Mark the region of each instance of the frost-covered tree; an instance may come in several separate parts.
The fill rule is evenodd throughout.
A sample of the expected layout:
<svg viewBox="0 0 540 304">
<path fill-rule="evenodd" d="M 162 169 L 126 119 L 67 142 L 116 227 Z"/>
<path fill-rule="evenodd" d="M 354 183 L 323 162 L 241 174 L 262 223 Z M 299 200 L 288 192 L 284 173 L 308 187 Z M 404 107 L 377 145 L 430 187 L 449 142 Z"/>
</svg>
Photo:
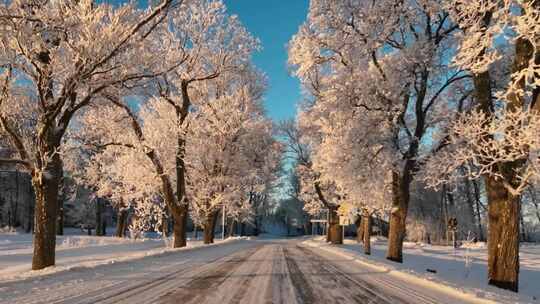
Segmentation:
<svg viewBox="0 0 540 304">
<path fill-rule="evenodd" d="M 298 122 L 292 121 L 285 121 L 280 124 L 278 133 L 286 142 L 287 150 L 290 155 L 298 181 L 298 188 L 297 199 L 301 200 L 304 205 L 303 209 L 311 216 L 318 216 L 326 214 L 328 223 L 327 236 L 327 241 L 336 244 L 341 244 L 343 240 L 342 228 L 339 224 L 339 220 L 337 211 L 342 199 L 334 182 L 321 179 L 321 173 L 314 168 L 312 157 L 313 150 L 317 147 L 320 139 L 319 133 L 313 132 L 310 124 L 302 124 L 301 118 Z"/>
<path fill-rule="evenodd" d="M 62 172 L 60 149 L 63 137 L 72 119 L 77 112 L 97 100 L 100 95 L 115 87 L 131 87 L 141 80 L 162 72 L 154 69 L 162 56 L 153 52 L 151 42 L 156 25 L 162 22 L 175 3 L 171 0 L 165 0 L 154 7 L 144 10 L 137 9 L 133 3 L 115 8 L 111 5 L 94 3 L 90 0 L 82 1 L 34 1 L 19 0 L 4 2 L 0 6 L 0 70 L 3 75 L 0 102 L 0 125 L 9 137 L 11 146 L 17 151 L 17 158 L 9 160 L 23 165 L 31 172 L 36 199 L 33 269 L 41 269 L 55 264 L 55 227 L 58 202 L 58 190 Z M 30 110 L 35 118 L 33 132 L 25 133 L 17 127 L 17 115 L 27 115 L 28 110 L 15 101 L 12 107 L 5 107 L 22 91 L 22 97 L 29 100 Z"/>
<path fill-rule="evenodd" d="M 187 144 L 187 158 L 189 187 L 188 188 L 195 214 L 201 217 L 200 221 L 204 223 L 205 237 L 205 243 L 212 243 L 214 227 L 220 210 L 226 211 L 228 215 L 237 220 L 249 220 L 251 205 L 254 193 L 263 192 L 268 182 L 268 177 L 274 173 L 279 161 L 279 146 L 272 137 L 271 123 L 263 115 L 260 100 L 254 98 L 253 94 L 248 87 L 241 86 L 221 95 L 216 99 L 197 109 L 197 118 L 193 121 Z"/>
<path fill-rule="evenodd" d="M 140 164 L 142 170 L 132 176 L 142 175 L 146 178 L 128 178 L 134 181 L 136 191 L 150 193 L 158 187 L 169 212 L 173 219 L 174 247 L 186 246 L 186 228 L 189 201 L 186 192 L 186 143 L 189 139 L 190 124 L 196 117 L 191 115 L 221 94 L 216 83 L 223 77 L 229 77 L 247 68 L 251 54 L 258 46 L 258 42 L 248 33 L 235 16 L 227 15 L 225 6 L 219 1 L 200 0 L 187 2 L 169 14 L 168 22 L 155 30 L 161 34 L 156 46 L 160 52 L 167 53 L 162 57 L 167 59 L 162 62 L 168 70 L 136 90 L 135 99 L 146 100 L 140 111 L 128 103 L 132 95 L 125 94 L 121 91 L 105 96 L 117 109 L 112 107 L 95 116 L 93 121 L 88 121 L 86 126 L 101 134 L 98 145 L 119 147 L 130 151 L 126 152 L 134 163 Z M 109 126 L 101 126 L 95 123 L 101 115 L 111 115 L 119 119 Z"/>
<path fill-rule="evenodd" d="M 514 291 L 518 291 L 519 264 L 520 200 L 525 189 L 532 184 L 538 184 L 540 140 L 540 53 L 538 46 L 540 34 L 540 1 L 521 1 L 504 0 L 500 1 L 448 1 L 447 6 L 452 13 L 452 17 L 463 31 L 459 50 L 454 59 L 455 65 L 468 70 L 473 74 L 475 109 L 460 116 L 458 120 L 451 124 L 445 152 L 432 158 L 428 178 L 434 185 L 461 176 L 471 179 L 484 178 L 487 193 L 489 226 L 488 243 L 488 278 L 490 284 Z M 509 71 L 509 75 L 503 75 L 501 86 L 493 86 L 502 68 Z M 504 47 L 512 51 L 509 57 L 504 52 Z M 456 170 L 464 166 L 464 171 Z"/>
<path fill-rule="evenodd" d="M 392 207 L 390 211 L 390 229 L 387 259 L 402 262 L 402 244 L 405 237 L 406 221 L 410 198 L 410 187 L 416 173 L 422 164 L 419 160 L 431 150 L 437 150 L 438 143 L 430 139 L 435 131 L 444 129 L 445 123 L 461 110 L 469 91 L 461 83 L 470 76 L 459 67 L 452 66 L 450 61 L 456 50 L 453 44 L 457 28 L 439 1 L 350 1 L 340 2 L 319 0 L 311 2 L 308 19 L 291 42 L 289 59 L 307 92 L 312 105 L 303 111 L 303 119 L 321 138 L 312 158 L 314 166 L 321 173 L 321 178 L 337 184 L 339 188 L 345 189 L 345 183 L 360 183 L 362 179 L 369 179 L 370 165 L 377 165 L 381 176 L 387 176 L 391 173 Z"/>
</svg>

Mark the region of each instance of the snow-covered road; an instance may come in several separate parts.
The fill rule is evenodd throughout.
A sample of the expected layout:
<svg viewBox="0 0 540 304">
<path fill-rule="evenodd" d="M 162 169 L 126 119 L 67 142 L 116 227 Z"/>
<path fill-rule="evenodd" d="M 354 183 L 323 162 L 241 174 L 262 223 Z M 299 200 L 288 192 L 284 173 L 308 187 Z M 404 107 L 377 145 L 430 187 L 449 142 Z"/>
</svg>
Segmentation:
<svg viewBox="0 0 540 304">
<path fill-rule="evenodd" d="M 316 248 L 302 245 L 301 239 L 262 239 L 258 240 L 239 240 L 209 247 L 203 247 L 135 260 L 99 266 L 94 268 L 83 268 L 10 283 L 0 283 L 0 303 L 7 303 L 221 303 L 434 303 L 465 303 L 463 299 L 436 289 L 428 289 L 373 270 L 348 259 L 326 252 L 317 252 Z"/>
</svg>

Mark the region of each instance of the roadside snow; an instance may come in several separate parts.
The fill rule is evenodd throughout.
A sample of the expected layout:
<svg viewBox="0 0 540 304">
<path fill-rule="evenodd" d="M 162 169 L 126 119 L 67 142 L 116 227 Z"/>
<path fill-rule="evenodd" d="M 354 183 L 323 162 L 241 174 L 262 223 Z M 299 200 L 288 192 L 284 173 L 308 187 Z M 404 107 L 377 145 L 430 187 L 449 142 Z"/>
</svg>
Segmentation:
<svg viewBox="0 0 540 304">
<path fill-rule="evenodd" d="M 425 284 L 441 288 L 450 288 L 457 293 L 461 293 L 465 296 L 475 297 L 492 300 L 499 303 L 540 303 L 540 245 L 525 245 L 520 250 L 520 292 L 517 294 L 487 285 L 487 254 L 485 244 L 479 243 L 454 250 L 452 247 L 410 243 L 404 243 L 404 264 L 394 263 L 385 259 L 387 244 L 386 239 L 375 237 L 372 240 L 371 256 L 364 255 L 362 246 L 353 240 L 345 240 L 345 244 L 336 246 L 326 244 L 321 237 L 304 242 L 308 245 L 346 256 L 363 264 L 368 264 L 374 267 L 382 268 L 392 274 L 404 278 L 424 281 Z"/>
<path fill-rule="evenodd" d="M 204 246 L 201 240 L 189 240 L 186 248 L 171 248 L 167 246 L 171 240 L 155 239 L 131 239 L 108 236 L 101 237 L 80 235 L 75 235 L 78 230 L 71 230 L 67 236 L 57 236 L 56 265 L 43 270 L 31 271 L 32 249 L 32 235 L 21 233 L 0 233 L 0 282 L 15 281 L 65 271 L 76 268 L 91 268 L 101 265 L 133 260 L 151 256 L 161 255 L 170 252 L 174 252 Z M 230 238 L 223 241 L 216 239 L 216 244 L 238 240 L 239 238 Z"/>
</svg>

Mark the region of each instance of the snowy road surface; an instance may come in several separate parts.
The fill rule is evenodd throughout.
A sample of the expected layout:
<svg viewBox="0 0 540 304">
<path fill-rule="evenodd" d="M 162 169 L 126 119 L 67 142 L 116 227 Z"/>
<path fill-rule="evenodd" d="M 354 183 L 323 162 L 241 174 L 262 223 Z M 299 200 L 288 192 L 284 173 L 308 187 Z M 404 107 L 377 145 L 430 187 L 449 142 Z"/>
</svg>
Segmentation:
<svg viewBox="0 0 540 304">
<path fill-rule="evenodd" d="M 352 261 L 327 252 L 317 252 L 317 248 L 303 246 L 300 239 L 280 240 L 240 240 L 222 244 L 218 246 L 196 248 L 138 260 L 104 265 L 93 268 L 82 268 L 16 282 L 0 283 L 0 303 L 221 303 L 433 303 L 465 303 L 464 300 L 434 289 L 428 289 L 390 276 L 383 272 L 376 272 Z"/>
</svg>

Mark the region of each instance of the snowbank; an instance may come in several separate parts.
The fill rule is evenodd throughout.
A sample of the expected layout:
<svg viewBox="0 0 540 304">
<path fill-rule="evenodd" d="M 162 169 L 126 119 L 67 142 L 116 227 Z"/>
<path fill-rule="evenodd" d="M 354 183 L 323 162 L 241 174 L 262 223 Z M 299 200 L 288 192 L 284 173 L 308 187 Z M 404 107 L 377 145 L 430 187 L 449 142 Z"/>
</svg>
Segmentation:
<svg viewBox="0 0 540 304">
<path fill-rule="evenodd" d="M 155 256 L 203 246 L 202 241 L 188 239 L 187 247 L 181 248 L 171 248 L 167 246 L 171 240 L 155 239 L 140 239 L 136 240 L 109 236 L 102 237 L 78 235 L 57 236 L 56 266 L 37 271 L 31 271 L 32 249 L 32 235 L 20 233 L 18 234 L 0 234 L 0 282 L 15 281 L 80 268 L 91 268 L 101 265 L 135 260 L 150 256 Z M 223 241 L 217 240 L 214 246 L 224 242 L 229 242 L 244 239 L 246 237 L 233 237 Z"/>
<path fill-rule="evenodd" d="M 387 245 L 386 240 L 379 238 L 373 239 L 371 256 L 364 255 L 362 247 L 355 241 L 346 239 L 344 245 L 335 246 L 327 244 L 320 238 L 304 241 L 307 245 L 312 246 L 351 258 L 360 263 L 380 268 L 392 274 L 410 280 L 419 280 L 432 287 L 445 288 L 450 292 L 460 293 L 464 296 L 494 301 L 498 303 L 540 303 L 540 245 L 528 245 L 521 248 L 520 287 L 520 292 L 516 294 L 487 285 L 487 254 L 485 244 L 479 243 L 455 250 L 451 247 L 443 246 L 435 246 L 419 243 L 404 243 L 404 263 L 400 264 L 391 262 L 385 259 Z"/>
</svg>

